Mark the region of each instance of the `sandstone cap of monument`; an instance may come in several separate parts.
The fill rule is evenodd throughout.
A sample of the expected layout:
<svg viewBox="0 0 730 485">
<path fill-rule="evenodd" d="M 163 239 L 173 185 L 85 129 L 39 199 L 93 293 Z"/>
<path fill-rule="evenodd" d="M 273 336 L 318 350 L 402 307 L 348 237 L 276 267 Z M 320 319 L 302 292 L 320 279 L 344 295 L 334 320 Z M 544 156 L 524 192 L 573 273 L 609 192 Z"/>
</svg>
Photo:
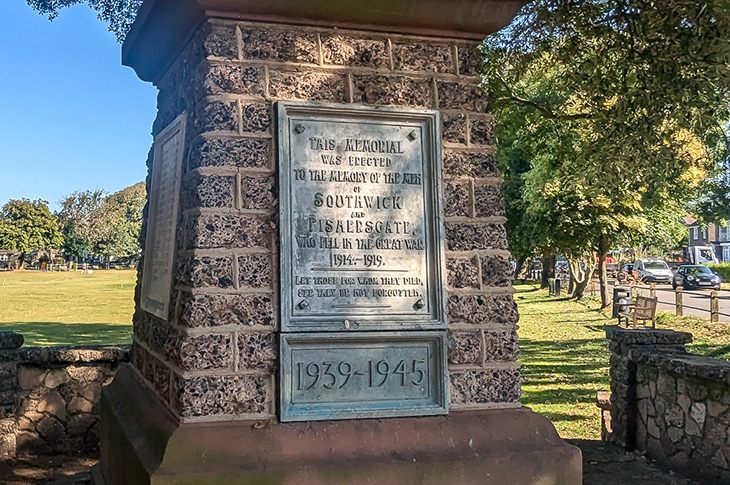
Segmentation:
<svg viewBox="0 0 730 485">
<path fill-rule="evenodd" d="M 281 24 L 332 27 L 360 30 L 379 31 L 395 34 L 406 34 L 477 40 L 507 25 L 529 0 L 270 0 L 144 0 L 122 49 L 122 64 L 133 68 L 142 80 L 156 81 L 178 54 L 196 27 L 207 17 L 244 21 L 277 23 Z"/>
</svg>

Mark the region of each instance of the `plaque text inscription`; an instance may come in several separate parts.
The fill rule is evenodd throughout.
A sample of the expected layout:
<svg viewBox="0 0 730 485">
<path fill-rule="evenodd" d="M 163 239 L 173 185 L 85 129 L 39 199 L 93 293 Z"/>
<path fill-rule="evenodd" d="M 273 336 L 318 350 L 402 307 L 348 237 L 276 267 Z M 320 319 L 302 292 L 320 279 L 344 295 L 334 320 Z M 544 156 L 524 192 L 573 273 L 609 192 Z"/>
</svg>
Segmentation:
<svg viewBox="0 0 730 485">
<path fill-rule="evenodd" d="M 155 141 L 149 197 L 149 211 L 145 244 L 143 275 L 140 304 L 142 309 L 164 320 L 168 319 L 169 304 L 172 276 L 180 183 L 185 131 L 185 114 L 182 114 L 158 135 Z"/>
<path fill-rule="evenodd" d="M 280 103 L 280 153 L 282 241 L 282 322 L 284 330 L 309 329 L 315 330 L 409 328 L 443 328 L 445 324 L 443 305 L 443 261 L 440 224 L 439 155 L 437 140 L 438 117 L 434 112 L 314 106 Z"/>
</svg>

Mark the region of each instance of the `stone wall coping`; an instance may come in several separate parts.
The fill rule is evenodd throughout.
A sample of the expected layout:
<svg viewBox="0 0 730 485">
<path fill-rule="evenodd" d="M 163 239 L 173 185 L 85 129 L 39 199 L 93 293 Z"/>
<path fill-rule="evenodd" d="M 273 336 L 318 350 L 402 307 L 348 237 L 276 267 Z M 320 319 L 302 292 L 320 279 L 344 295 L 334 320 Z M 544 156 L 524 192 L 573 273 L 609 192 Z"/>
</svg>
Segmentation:
<svg viewBox="0 0 730 485">
<path fill-rule="evenodd" d="M 606 329 L 606 335 L 608 339 L 621 344 L 640 345 L 669 345 L 686 344 L 692 342 L 693 338 L 692 333 L 661 329 L 630 329 L 617 326 L 608 326 Z"/>
<path fill-rule="evenodd" d="M 215 18 L 297 25 L 333 27 L 392 33 L 466 39 L 481 41 L 489 34 L 509 24 L 527 0 L 390 0 L 386 1 L 342 0 L 327 2 L 310 2 L 296 0 L 145 0 L 125 41 L 122 51 L 122 63 L 133 68 L 141 79 L 154 82 L 162 75 L 190 37 L 192 31 L 206 18 Z"/>
<path fill-rule="evenodd" d="M 116 346 L 93 346 L 55 347 L 30 347 L 21 349 L 20 354 L 20 362 L 25 365 L 44 364 L 64 364 L 87 363 L 110 363 L 125 362 L 129 360 L 130 345 L 118 345 Z"/>
<path fill-rule="evenodd" d="M 13 332 L 0 332 L 0 350 L 13 350 L 19 348 L 23 345 L 24 339 L 23 335 Z"/>
<path fill-rule="evenodd" d="M 684 376 L 722 382 L 730 385 L 730 362 L 723 360 L 709 357 L 686 353 L 661 353 L 651 349 L 647 349 L 635 348 L 630 350 L 628 354 L 629 359 L 636 363 L 647 364 L 652 365 L 672 373 Z"/>
</svg>

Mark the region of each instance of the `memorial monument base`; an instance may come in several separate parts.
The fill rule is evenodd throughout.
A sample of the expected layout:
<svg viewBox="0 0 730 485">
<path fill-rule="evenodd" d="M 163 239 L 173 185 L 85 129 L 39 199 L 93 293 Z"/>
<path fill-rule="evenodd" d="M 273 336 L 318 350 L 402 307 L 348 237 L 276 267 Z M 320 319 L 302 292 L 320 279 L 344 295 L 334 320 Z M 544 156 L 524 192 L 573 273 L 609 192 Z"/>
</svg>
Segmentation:
<svg viewBox="0 0 730 485">
<path fill-rule="evenodd" d="M 123 367 L 117 374 L 112 384 L 104 389 L 102 401 L 102 469 L 95 472 L 95 485 L 140 484 L 234 483 L 239 484 L 355 484 L 368 483 L 391 484 L 582 484 L 581 450 L 562 441 L 549 420 L 525 408 L 452 412 L 446 416 L 287 423 L 258 421 L 179 423 L 138 380 L 131 367 Z"/>
</svg>

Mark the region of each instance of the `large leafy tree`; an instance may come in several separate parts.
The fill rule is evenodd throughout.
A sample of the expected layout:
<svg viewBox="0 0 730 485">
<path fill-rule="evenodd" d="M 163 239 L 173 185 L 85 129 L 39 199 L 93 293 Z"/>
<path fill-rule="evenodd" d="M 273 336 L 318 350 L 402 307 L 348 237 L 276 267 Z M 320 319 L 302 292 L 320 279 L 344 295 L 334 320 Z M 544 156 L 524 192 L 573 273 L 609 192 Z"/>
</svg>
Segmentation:
<svg viewBox="0 0 730 485">
<path fill-rule="evenodd" d="M 103 190 L 98 190 L 77 191 L 66 197 L 60 201 L 61 209 L 58 215 L 62 233 L 64 238 L 63 249 L 67 256 L 79 257 L 92 251 L 94 243 L 94 215 L 104 202 L 105 195 Z"/>
<path fill-rule="evenodd" d="M 12 250 L 21 253 L 20 262 L 22 266 L 28 252 L 36 250 L 44 250 L 48 252 L 59 249 L 63 240 L 59 228 L 57 218 L 51 214 L 46 201 L 40 200 L 19 199 L 7 201 L 0 212 L 0 249 Z"/>
<path fill-rule="evenodd" d="M 42 14 L 47 15 L 50 20 L 55 19 L 59 14 L 61 9 L 75 5 L 85 3 L 93 10 L 97 12 L 97 17 L 102 21 L 109 25 L 109 30 L 114 33 L 119 42 L 123 42 L 135 18 L 142 0 L 26 0 L 31 7 Z"/>
<path fill-rule="evenodd" d="M 501 144 L 518 142 L 530 168 L 522 174 L 525 184 L 521 192 L 526 211 L 544 216 L 554 224 L 544 227 L 557 247 L 567 254 L 578 255 L 598 251 L 602 261 L 619 233 L 646 225 L 643 214 L 670 201 L 685 201 L 693 196 L 699 181 L 717 170 L 726 153 L 726 138 L 722 123 L 727 120 L 730 83 L 730 0 L 695 2 L 684 0 L 538 0 L 525 8 L 510 27 L 490 37 L 484 47 L 486 85 L 492 97 Z M 608 302 L 604 263 L 601 267 L 603 304 Z"/>
<path fill-rule="evenodd" d="M 143 214 L 143 209 L 146 202 L 146 191 L 144 181 L 126 188 L 107 197 L 100 206 L 92 215 L 91 229 L 94 252 L 105 256 L 108 265 L 110 257 L 127 257 L 136 255 L 139 251 L 139 237 L 141 229 Z"/>
</svg>

